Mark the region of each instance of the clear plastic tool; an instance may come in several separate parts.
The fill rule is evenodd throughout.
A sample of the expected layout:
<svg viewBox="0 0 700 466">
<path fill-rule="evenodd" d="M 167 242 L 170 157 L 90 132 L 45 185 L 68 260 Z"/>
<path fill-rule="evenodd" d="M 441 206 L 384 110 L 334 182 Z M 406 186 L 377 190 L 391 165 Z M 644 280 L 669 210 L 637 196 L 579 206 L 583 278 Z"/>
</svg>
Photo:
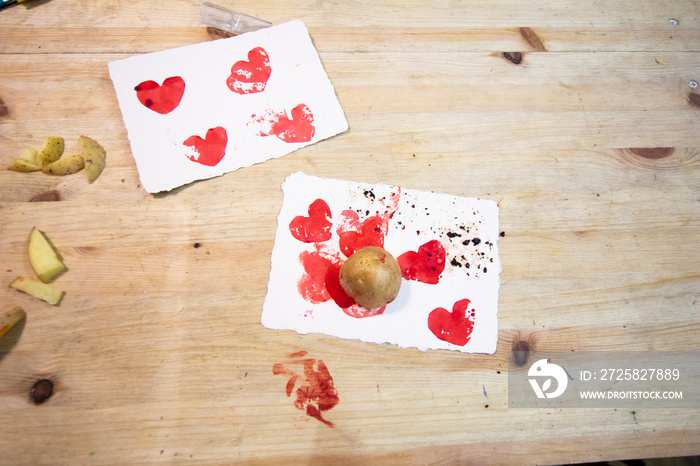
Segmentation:
<svg viewBox="0 0 700 466">
<path fill-rule="evenodd" d="M 249 32 L 272 26 L 271 23 L 257 18 L 216 5 L 209 2 L 203 2 L 200 9 L 200 22 L 209 26 L 221 29 L 238 35 Z"/>
</svg>

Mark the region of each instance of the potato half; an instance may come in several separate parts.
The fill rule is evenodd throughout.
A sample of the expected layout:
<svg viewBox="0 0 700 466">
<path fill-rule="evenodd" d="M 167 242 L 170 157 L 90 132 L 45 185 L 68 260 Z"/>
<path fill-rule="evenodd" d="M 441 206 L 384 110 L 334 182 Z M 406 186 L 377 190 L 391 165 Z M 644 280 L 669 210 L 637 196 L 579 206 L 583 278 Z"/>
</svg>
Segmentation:
<svg viewBox="0 0 700 466">
<path fill-rule="evenodd" d="M 402 279 L 401 269 L 395 258 L 383 248 L 374 246 L 366 246 L 353 254 L 344 262 L 340 269 L 339 275 L 340 283 L 348 295 L 354 299 L 356 303 L 368 309 L 377 309 L 395 300 L 400 290 Z"/>
<path fill-rule="evenodd" d="M 61 158 L 44 166 L 41 170 L 45 174 L 62 176 L 75 173 L 83 169 L 85 165 L 83 157 L 79 154 L 75 154 L 70 156 Z"/>
<path fill-rule="evenodd" d="M 63 137 L 50 136 L 45 138 L 43 143 L 36 155 L 36 159 L 35 160 L 36 164 L 42 167 L 59 159 L 63 153 L 65 145 Z"/>
<path fill-rule="evenodd" d="M 99 176 L 104 169 L 106 164 L 106 151 L 98 142 L 86 136 L 80 136 L 79 142 L 86 172 L 89 183 L 93 183 Z"/>
</svg>

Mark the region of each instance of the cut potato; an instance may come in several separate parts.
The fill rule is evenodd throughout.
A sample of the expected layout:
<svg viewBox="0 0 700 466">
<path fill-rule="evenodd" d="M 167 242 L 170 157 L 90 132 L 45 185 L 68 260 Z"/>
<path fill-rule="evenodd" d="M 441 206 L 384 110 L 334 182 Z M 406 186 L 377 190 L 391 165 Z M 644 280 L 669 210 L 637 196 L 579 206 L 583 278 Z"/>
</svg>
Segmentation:
<svg viewBox="0 0 700 466">
<path fill-rule="evenodd" d="M 37 151 L 31 148 L 27 148 L 22 151 L 19 156 L 8 168 L 8 170 L 20 172 L 32 172 L 40 170 L 41 168 L 36 162 Z"/>
<path fill-rule="evenodd" d="M 64 139 L 61 137 L 46 137 L 41 147 L 36 155 L 36 164 L 42 167 L 59 159 L 63 153 L 64 149 Z"/>
<path fill-rule="evenodd" d="M 383 248 L 375 246 L 366 246 L 351 255 L 342 265 L 339 272 L 339 280 L 342 287 L 348 295 L 354 299 L 356 303 L 368 309 L 377 309 L 395 300 L 399 293 L 402 282 L 402 274 L 400 266 L 394 257 Z"/>
<path fill-rule="evenodd" d="M 75 173 L 83 169 L 85 165 L 83 157 L 79 154 L 75 154 L 68 157 L 61 158 L 45 166 L 41 169 L 44 174 L 63 176 Z"/>
<path fill-rule="evenodd" d="M 0 339 L 11 329 L 19 322 L 27 316 L 24 310 L 18 307 L 13 308 L 0 313 Z"/>
<path fill-rule="evenodd" d="M 36 162 L 37 150 L 32 148 L 27 148 L 21 151 L 19 158 L 29 163 L 29 164 L 36 165 Z"/>
<path fill-rule="evenodd" d="M 8 170 L 25 173 L 38 171 L 42 169 L 40 166 L 30 163 L 23 159 L 19 158 L 14 160 L 12 164 L 8 166 Z"/>
<path fill-rule="evenodd" d="M 37 276 L 42 282 L 47 283 L 54 279 L 57 275 L 64 271 L 66 267 L 56 253 L 54 249 L 41 231 L 34 227 L 30 234 L 28 249 L 30 263 Z"/>
<path fill-rule="evenodd" d="M 88 180 L 89 183 L 93 183 L 99 176 L 104 169 L 106 164 L 106 152 L 102 146 L 94 140 L 85 136 L 80 136 L 79 140 Z"/>
<path fill-rule="evenodd" d="M 63 295 L 63 291 L 42 282 L 22 277 L 17 277 L 9 286 L 18 290 L 29 294 L 50 304 L 55 305 L 59 303 Z"/>
</svg>

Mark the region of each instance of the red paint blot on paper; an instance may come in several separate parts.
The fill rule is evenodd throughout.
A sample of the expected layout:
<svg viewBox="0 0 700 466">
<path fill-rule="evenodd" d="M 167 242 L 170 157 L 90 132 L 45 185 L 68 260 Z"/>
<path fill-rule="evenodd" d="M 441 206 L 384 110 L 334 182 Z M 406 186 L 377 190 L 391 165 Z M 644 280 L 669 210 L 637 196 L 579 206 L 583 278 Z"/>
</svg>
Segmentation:
<svg viewBox="0 0 700 466">
<path fill-rule="evenodd" d="M 414 280 L 428 284 L 438 284 L 440 275 L 444 271 L 446 259 L 446 252 L 442 244 L 437 240 L 432 240 L 418 247 L 418 251 L 409 251 L 399 256 L 397 260 L 401 268 L 403 278 L 409 280 Z"/>
<path fill-rule="evenodd" d="M 339 255 L 317 245 L 316 251 L 304 251 L 300 254 L 299 259 L 305 271 L 303 275 L 297 284 L 298 291 L 303 298 L 312 303 L 317 304 L 332 299 L 340 308 L 346 308 L 355 305 L 355 301 L 349 297 L 340 284 L 339 279 L 339 273 L 342 261 Z"/>
<path fill-rule="evenodd" d="M 230 75 L 227 79 L 226 83 L 230 90 L 241 95 L 245 94 L 258 93 L 264 91 L 268 80 L 272 71 L 268 54 L 262 47 L 256 47 L 249 51 L 247 56 L 248 61 L 241 60 L 237 62 L 232 66 Z"/>
<path fill-rule="evenodd" d="M 270 111 L 262 115 L 251 115 L 252 120 L 250 124 L 254 124 L 262 128 L 257 134 L 264 137 L 273 135 L 287 143 L 298 143 L 311 141 L 315 133 L 314 118 L 313 114 L 306 104 L 301 103 L 292 109 L 289 117 L 285 112 L 277 113 Z"/>
<path fill-rule="evenodd" d="M 216 127 L 208 130 L 204 139 L 196 135 L 190 137 L 183 142 L 183 145 L 188 146 L 193 148 L 195 155 L 188 155 L 187 158 L 195 162 L 208 166 L 215 166 L 221 161 L 224 156 L 228 139 L 226 130 L 222 127 Z"/>
<path fill-rule="evenodd" d="M 470 301 L 469 299 L 463 299 L 454 303 L 451 313 L 443 308 L 436 308 L 428 315 L 428 326 L 431 331 L 438 339 L 460 346 L 466 345 L 470 338 L 473 330 L 475 315 L 475 311 L 473 308 L 468 312 Z"/>
<path fill-rule="evenodd" d="M 303 358 L 308 354 L 305 350 L 289 355 L 293 360 L 288 364 L 300 364 L 304 370 L 302 375 L 286 368 L 285 364 L 277 363 L 273 365 L 273 375 L 285 375 L 290 376 L 285 388 L 286 395 L 290 398 L 296 387 L 296 398 L 294 402 L 295 407 L 303 411 L 308 415 L 331 427 L 335 427 L 333 423 L 323 418 L 322 413 L 330 410 L 339 403 L 338 393 L 327 367 L 323 361 L 310 358 Z"/>
<path fill-rule="evenodd" d="M 388 230 L 388 224 L 389 218 L 378 215 L 366 218 L 363 222 L 360 222 L 357 212 L 350 210 L 346 210 L 341 213 L 342 220 L 337 232 L 340 238 L 339 243 L 340 250 L 346 257 L 350 257 L 353 253 L 366 246 L 371 246 L 384 247 L 384 240 Z"/>
<path fill-rule="evenodd" d="M 332 234 L 331 210 L 326 202 L 321 199 L 317 199 L 307 208 L 308 216 L 296 216 L 290 223 L 289 228 L 292 235 L 298 240 L 306 243 L 327 241 L 331 238 Z"/>
<path fill-rule="evenodd" d="M 185 82 L 180 76 L 175 76 L 167 78 L 163 82 L 161 86 L 154 81 L 145 81 L 139 84 L 134 88 L 138 99 L 144 106 L 160 114 L 166 114 L 171 112 L 178 107 L 184 94 L 185 88 Z"/>
</svg>

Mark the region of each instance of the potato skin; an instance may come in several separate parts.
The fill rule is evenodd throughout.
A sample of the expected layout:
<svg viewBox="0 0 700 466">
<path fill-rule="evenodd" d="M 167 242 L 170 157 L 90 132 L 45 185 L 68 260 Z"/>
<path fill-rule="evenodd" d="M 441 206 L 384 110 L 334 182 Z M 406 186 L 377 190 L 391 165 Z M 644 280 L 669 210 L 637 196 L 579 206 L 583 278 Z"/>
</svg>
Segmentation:
<svg viewBox="0 0 700 466">
<path fill-rule="evenodd" d="M 64 157 L 57 160 L 46 165 L 41 169 L 43 173 L 51 175 L 63 176 L 75 173 L 83 169 L 85 164 L 83 157 L 79 154 L 75 154 L 68 157 Z"/>
<path fill-rule="evenodd" d="M 399 292 L 402 281 L 401 269 L 395 258 L 383 248 L 374 246 L 367 246 L 353 253 L 343 264 L 340 269 L 339 276 L 340 284 L 349 296 L 353 298 L 356 303 L 368 309 L 377 309 L 395 300 Z"/>
</svg>

